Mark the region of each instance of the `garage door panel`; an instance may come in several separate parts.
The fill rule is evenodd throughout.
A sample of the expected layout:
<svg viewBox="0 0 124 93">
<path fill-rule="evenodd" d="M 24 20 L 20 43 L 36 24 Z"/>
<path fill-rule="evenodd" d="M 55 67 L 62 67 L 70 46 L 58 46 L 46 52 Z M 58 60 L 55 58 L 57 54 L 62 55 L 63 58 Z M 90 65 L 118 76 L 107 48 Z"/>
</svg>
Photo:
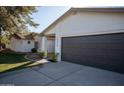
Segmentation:
<svg viewBox="0 0 124 93">
<path fill-rule="evenodd" d="M 123 50 L 118 50 L 118 49 L 116 50 L 111 49 L 109 50 L 109 49 L 98 49 L 98 48 L 96 48 L 94 49 L 94 48 L 91 49 L 91 48 L 87 48 L 87 49 L 86 48 L 81 48 L 80 49 L 78 48 L 78 49 L 76 49 L 74 48 L 75 50 L 72 51 L 68 51 L 70 48 L 66 48 L 64 51 L 68 51 L 68 53 L 70 53 L 72 56 L 73 54 L 79 54 L 80 55 L 81 52 L 81 55 L 112 56 L 113 58 L 114 56 L 117 57 L 117 56 L 120 57 L 124 55 L 124 53 Z M 72 53 L 72 54 L 71 53 Z"/>
<path fill-rule="evenodd" d="M 82 59 L 81 60 L 80 55 L 75 55 L 77 54 L 73 55 L 72 54 L 73 58 L 69 59 L 75 62 L 75 59 L 77 63 L 77 59 L 81 65 L 83 62 L 83 61 L 86 61 L 87 65 L 88 63 L 89 62 L 96 63 L 105 64 L 103 63 L 110 65 L 115 65 L 120 66 L 124 64 L 124 62 L 123 64 L 124 60 L 123 62 L 124 58 L 120 57 L 111 56 L 107 56 L 95 55 L 82 55 Z M 66 59 L 72 56 L 68 55 L 65 55 L 65 57 Z M 75 56 L 75 57 L 74 58 L 74 56 Z M 84 63 L 85 63 L 86 62 L 84 62 Z"/>
<path fill-rule="evenodd" d="M 124 33 L 118 33 L 114 34 L 98 35 L 89 36 L 71 37 L 62 38 L 62 60 L 67 61 L 68 61 L 80 64 L 93 66 L 101 68 L 115 71 L 119 72 L 123 72 L 124 74 Z"/>
<path fill-rule="evenodd" d="M 65 45 L 66 43 L 67 42 L 67 44 L 64 48 L 66 49 L 67 47 L 67 49 L 70 48 L 76 48 L 89 49 L 99 49 L 103 50 L 101 49 L 105 50 L 103 49 L 108 50 L 113 50 L 111 49 L 115 50 L 119 50 L 122 51 L 123 50 L 124 52 L 124 50 L 123 46 L 119 46 L 123 44 L 121 43 L 117 43 L 116 41 L 113 45 L 112 41 L 111 43 L 101 43 L 103 42 L 97 43 L 93 43 L 93 42 L 89 44 L 90 43 L 83 43 L 83 42 L 75 44 L 68 44 L 69 40 L 68 43 L 67 40 L 65 43 L 64 41 Z M 77 45 L 80 44 L 80 46 Z"/>
<path fill-rule="evenodd" d="M 82 56 L 82 59 L 79 58 L 81 57 L 77 55 L 73 55 L 77 57 L 75 58 L 73 57 L 70 59 L 67 58 L 72 56 L 69 56 L 67 55 L 65 59 L 67 59 L 69 60 L 63 60 L 66 61 L 79 64 L 90 66 L 96 67 L 109 70 L 114 71 L 120 72 L 123 73 L 124 71 L 124 62 L 123 64 L 124 60 L 123 62 L 124 59 L 118 59 L 111 57 L 113 58 L 107 58 L 108 57 L 102 56 L 104 57 L 98 56 L 100 57 L 96 56 L 98 57 L 92 56 L 85 56 L 87 55 Z M 106 61 L 106 58 L 108 59 Z"/>
</svg>

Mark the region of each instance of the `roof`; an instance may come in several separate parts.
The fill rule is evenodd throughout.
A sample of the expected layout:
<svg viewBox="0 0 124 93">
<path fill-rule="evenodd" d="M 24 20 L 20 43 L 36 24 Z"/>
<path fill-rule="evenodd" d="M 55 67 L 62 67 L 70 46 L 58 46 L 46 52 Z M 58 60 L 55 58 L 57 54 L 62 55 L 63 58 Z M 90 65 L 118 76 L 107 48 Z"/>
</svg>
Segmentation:
<svg viewBox="0 0 124 93">
<path fill-rule="evenodd" d="M 113 12 L 124 13 L 124 7 L 89 7 L 85 8 L 71 8 L 67 11 L 61 16 L 50 25 L 44 30 L 42 30 L 44 31 L 40 33 L 40 35 L 44 35 L 45 31 L 46 32 L 53 27 L 61 20 L 67 16 L 70 15 L 71 12 L 77 12 L 75 11 L 84 12 Z"/>
<path fill-rule="evenodd" d="M 34 37 L 39 34 L 33 32 L 31 33 L 26 34 L 22 33 L 16 33 L 11 36 L 15 38 L 18 39 L 31 40 L 34 40 Z"/>
<path fill-rule="evenodd" d="M 86 11 L 89 12 L 87 11 L 92 12 L 124 12 L 124 7 L 94 7 L 90 8 L 72 8 L 70 9 L 74 11 L 78 11 L 82 12 Z"/>
</svg>

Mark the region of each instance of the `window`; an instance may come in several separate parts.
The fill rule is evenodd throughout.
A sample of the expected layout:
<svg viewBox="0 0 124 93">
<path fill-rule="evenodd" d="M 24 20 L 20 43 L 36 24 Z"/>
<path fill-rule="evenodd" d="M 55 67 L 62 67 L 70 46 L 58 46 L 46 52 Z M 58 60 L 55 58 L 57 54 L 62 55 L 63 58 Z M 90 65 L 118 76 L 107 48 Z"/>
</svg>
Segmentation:
<svg viewBox="0 0 124 93">
<path fill-rule="evenodd" d="M 28 41 L 27 43 L 30 44 L 32 42 Z"/>
</svg>

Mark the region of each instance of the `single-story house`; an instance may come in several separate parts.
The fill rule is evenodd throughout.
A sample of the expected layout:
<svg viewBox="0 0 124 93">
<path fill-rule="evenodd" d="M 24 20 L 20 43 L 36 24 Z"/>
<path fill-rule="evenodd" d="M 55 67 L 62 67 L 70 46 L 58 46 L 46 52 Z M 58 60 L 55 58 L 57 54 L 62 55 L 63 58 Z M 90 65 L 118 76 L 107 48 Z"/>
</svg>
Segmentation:
<svg viewBox="0 0 124 93">
<path fill-rule="evenodd" d="M 41 48 L 40 48 L 42 52 L 51 52 L 56 51 L 54 52 L 58 54 L 58 60 L 61 61 L 66 61 L 96 67 L 106 69 L 114 71 L 123 72 L 124 74 L 124 8 L 122 7 L 111 7 L 105 8 L 72 8 L 69 10 L 63 15 L 53 23 L 41 33 L 40 32 L 41 40 Z"/>
<path fill-rule="evenodd" d="M 37 41 L 41 41 L 38 39 L 40 38 L 37 33 L 16 33 L 12 35 L 10 42 L 10 49 L 17 52 L 31 52 L 32 47 L 33 48 L 40 49 L 40 42 Z"/>
</svg>

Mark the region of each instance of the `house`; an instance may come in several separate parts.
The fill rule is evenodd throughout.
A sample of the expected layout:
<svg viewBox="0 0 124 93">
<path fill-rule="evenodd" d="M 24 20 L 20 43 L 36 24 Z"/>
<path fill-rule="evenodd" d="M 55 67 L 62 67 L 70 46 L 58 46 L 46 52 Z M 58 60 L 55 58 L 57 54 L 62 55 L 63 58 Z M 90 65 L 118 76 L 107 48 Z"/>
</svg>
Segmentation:
<svg viewBox="0 0 124 93">
<path fill-rule="evenodd" d="M 102 8 L 72 8 L 69 10 L 63 15 L 53 23 L 41 33 L 39 34 L 42 36 L 41 41 L 41 51 L 44 52 L 53 52 L 55 51 L 58 55 L 58 60 L 61 61 L 66 61 L 80 64 L 85 65 L 92 66 L 105 69 L 114 71 L 123 72 L 124 74 L 124 8 L 122 7 L 106 7 Z"/>
<path fill-rule="evenodd" d="M 31 49 L 34 48 L 39 49 L 40 45 L 40 41 L 39 43 L 38 40 L 40 37 L 39 38 L 38 34 L 34 33 L 16 33 L 12 35 L 10 42 L 10 49 L 17 52 L 31 52 Z"/>
</svg>

